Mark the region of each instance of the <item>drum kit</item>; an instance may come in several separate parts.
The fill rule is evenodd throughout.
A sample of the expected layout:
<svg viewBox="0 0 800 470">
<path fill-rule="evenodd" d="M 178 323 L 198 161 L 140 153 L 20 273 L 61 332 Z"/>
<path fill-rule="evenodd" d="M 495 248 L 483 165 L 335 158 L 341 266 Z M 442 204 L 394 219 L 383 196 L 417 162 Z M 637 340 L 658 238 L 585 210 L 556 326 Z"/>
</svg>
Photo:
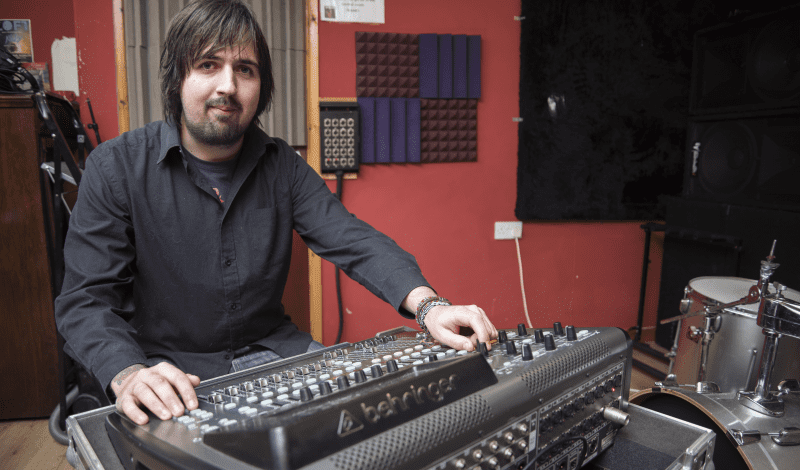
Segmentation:
<svg viewBox="0 0 800 470">
<path fill-rule="evenodd" d="M 632 395 L 631 402 L 662 413 L 712 429 L 718 434 L 713 462 L 718 470 L 759 469 L 786 470 L 800 468 L 800 317 L 800 292 L 770 281 L 779 264 L 775 262 L 774 242 L 769 256 L 762 261 L 758 281 L 728 277 L 704 277 L 693 279 L 685 289 L 679 316 L 663 320 L 662 324 L 676 321 L 678 326 L 674 344 L 669 354 L 670 366 L 666 380 Z M 686 382 L 695 380 L 692 384 L 680 384 L 679 380 Z"/>
</svg>

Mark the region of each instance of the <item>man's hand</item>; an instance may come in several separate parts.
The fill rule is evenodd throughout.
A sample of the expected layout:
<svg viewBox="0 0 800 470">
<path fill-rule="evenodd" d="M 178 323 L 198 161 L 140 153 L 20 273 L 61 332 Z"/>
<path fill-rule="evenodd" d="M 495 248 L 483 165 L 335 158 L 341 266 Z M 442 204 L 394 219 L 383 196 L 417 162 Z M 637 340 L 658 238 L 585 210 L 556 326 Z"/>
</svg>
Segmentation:
<svg viewBox="0 0 800 470">
<path fill-rule="evenodd" d="M 111 386 L 117 398 L 116 403 L 116 409 L 124 414 L 137 424 L 142 425 L 148 423 L 148 416 L 139 407 L 143 405 L 164 421 L 184 414 L 184 407 L 189 410 L 196 409 L 198 405 L 194 387 L 200 384 L 200 377 L 185 373 L 169 363 L 163 362 L 155 366 L 148 368 L 140 364 L 133 365 L 120 372 L 112 381 Z M 180 393 L 183 403 L 178 397 Z"/>
<path fill-rule="evenodd" d="M 475 305 L 465 306 L 442 306 L 434 306 L 425 317 L 425 324 L 432 336 L 441 342 L 456 349 L 473 350 L 478 342 L 488 342 L 498 336 L 496 329 L 490 321 L 483 310 Z M 470 327 L 474 333 L 468 338 L 459 334 L 459 330 L 461 326 Z M 488 343 L 487 348 L 492 349 Z"/>
<path fill-rule="evenodd" d="M 475 305 L 467 306 L 448 306 L 442 305 L 433 307 L 426 315 L 424 322 L 433 337 L 442 343 L 457 349 L 474 350 L 478 342 L 486 342 L 488 349 L 492 349 L 488 342 L 492 339 L 497 338 L 497 331 L 483 310 Z M 418 304 L 425 298 L 437 295 L 433 290 L 425 286 L 420 286 L 411 291 L 406 297 L 402 305 L 407 311 L 415 312 Z M 471 328 L 474 333 L 468 338 L 459 334 L 459 330 L 461 326 Z"/>
</svg>

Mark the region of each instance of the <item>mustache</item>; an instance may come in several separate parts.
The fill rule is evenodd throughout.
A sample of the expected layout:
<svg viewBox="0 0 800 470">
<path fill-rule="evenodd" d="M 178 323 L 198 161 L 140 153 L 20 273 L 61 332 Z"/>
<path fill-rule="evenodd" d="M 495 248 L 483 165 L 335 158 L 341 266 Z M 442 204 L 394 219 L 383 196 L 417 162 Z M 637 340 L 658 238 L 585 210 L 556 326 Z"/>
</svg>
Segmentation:
<svg viewBox="0 0 800 470">
<path fill-rule="evenodd" d="M 230 107 L 241 111 L 241 105 L 235 100 L 231 98 L 227 97 L 217 97 L 219 98 L 210 99 L 205 102 L 206 108 L 215 107 Z"/>
</svg>

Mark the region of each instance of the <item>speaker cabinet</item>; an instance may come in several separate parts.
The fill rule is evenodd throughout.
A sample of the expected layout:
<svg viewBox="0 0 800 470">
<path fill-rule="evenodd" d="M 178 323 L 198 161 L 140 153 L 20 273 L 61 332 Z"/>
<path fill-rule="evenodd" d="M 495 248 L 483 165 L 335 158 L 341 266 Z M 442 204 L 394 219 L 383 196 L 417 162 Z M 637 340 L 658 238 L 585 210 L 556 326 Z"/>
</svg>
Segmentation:
<svg viewBox="0 0 800 470">
<path fill-rule="evenodd" d="M 690 112 L 694 115 L 789 108 L 800 106 L 800 4 L 771 13 L 755 17 L 733 24 L 727 24 L 700 31 L 695 35 L 693 75 L 690 103 Z"/>
<path fill-rule="evenodd" d="M 795 112 L 776 114 L 769 116 L 717 120 L 713 121 L 691 120 L 687 133 L 687 159 L 684 169 L 684 183 L 683 196 L 690 199 L 748 205 L 785 210 L 800 211 L 800 124 L 800 109 Z"/>
</svg>

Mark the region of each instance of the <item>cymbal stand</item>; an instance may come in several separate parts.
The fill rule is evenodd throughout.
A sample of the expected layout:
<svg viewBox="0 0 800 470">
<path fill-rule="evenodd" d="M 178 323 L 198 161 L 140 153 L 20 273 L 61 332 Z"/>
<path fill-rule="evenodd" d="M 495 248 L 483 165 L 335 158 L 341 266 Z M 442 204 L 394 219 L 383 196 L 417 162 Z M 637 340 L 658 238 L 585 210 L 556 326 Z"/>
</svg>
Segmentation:
<svg viewBox="0 0 800 470">
<path fill-rule="evenodd" d="M 761 298 L 759 304 L 758 325 L 764 327 L 762 331 L 765 336 L 764 345 L 757 383 L 754 391 L 741 391 L 737 393 L 737 397 L 741 404 L 746 407 L 763 414 L 774 417 L 780 417 L 784 415 L 784 403 L 781 398 L 771 393 L 769 389 L 772 371 L 776 359 L 778 344 L 782 335 L 774 329 L 763 323 L 763 311 L 772 303 L 772 299 L 767 297 L 770 280 L 779 264 L 774 262 L 774 255 L 775 243 L 773 243 L 771 252 L 767 259 L 761 262 L 760 277 L 757 287 Z M 781 291 L 779 290 L 773 297 L 781 298 Z"/>
</svg>

